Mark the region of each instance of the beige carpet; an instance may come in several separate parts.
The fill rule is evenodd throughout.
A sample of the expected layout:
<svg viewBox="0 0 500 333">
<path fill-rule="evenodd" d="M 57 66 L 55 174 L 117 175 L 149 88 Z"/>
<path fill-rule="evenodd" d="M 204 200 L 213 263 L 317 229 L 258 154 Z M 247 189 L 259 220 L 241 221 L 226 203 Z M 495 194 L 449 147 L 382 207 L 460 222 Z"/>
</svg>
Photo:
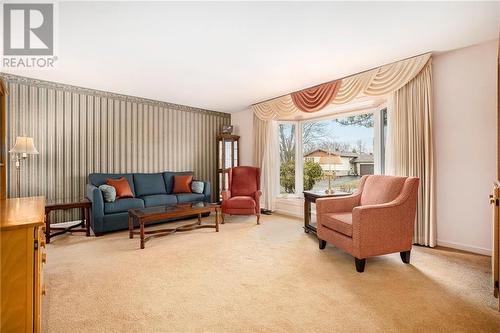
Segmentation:
<svg viewBox="0 0 500 333">
<path fill-rule="evenodd" d="M 138 239 L 129 240 L 126 232 L 113 233 L 99 238 L 87 238 L 78 234 L 61 236 L 48 245 L 48 263 L 44 274 L 49 288 L 44 301 L 44 332 L 329 332 L 500 332 L 500 314 L 495 311 L 496 299 L 491 295 L 489 258 L 450 250 L 414 247 L 410 265 L 403 264 L 397 254 L 368 259 L 365 272 L 360 274 L 355 271 L 353 258 L 330 245 L 323 251 L 319 251 L 315 237 L 303 233 L 301 220 L 275 215 L 262 217 L 262 225 L 256 226 L 254 218 L 230 217 L 219 233 L 206 229 L 153 239 L 146 244 L 146 249 L 140 251 Z"/>
</svg>

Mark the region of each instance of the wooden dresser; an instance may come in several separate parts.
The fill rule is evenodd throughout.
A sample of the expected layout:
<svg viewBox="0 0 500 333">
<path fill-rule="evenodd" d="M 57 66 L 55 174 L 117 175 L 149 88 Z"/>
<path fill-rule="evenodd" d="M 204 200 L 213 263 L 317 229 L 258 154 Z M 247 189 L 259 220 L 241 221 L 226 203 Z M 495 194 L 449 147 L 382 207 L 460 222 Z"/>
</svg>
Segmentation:
<svg viewBox="0 0 500 333">
<path fill-rule="evenodd" d="M 45 201 L 44 197 L 29 197 L 0 200 L 0 255 L 1 259 L 0 274 L 1 278 L 0 291 L 1 297 L 0 332 L 41 332 L 41 298 L 44 293 L 42 267 L 45 261 L 44 218 L 44 211 Z"/>
</svg>

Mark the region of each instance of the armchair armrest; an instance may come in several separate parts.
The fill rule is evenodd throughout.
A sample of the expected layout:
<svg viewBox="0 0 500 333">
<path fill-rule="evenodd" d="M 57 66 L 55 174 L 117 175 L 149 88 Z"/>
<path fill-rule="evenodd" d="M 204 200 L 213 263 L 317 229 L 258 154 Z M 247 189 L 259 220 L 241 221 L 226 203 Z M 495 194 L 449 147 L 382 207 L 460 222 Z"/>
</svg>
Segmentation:
<svg viewBox="0 0 500 333">
<path fill-rule="evenodd" d="M 416 210 L 418 190 L 418 178 L 408 178 L 400 195 L 391 202 L 377 205 L 358 206 L 353 209 L 352 223 L 353 223 L 353 238 L 355 257 L 362 258 L 393 252 L 399 252 L 411 249 Z"/>
<path fill-rule="evenodd" d="M 257 190 L 255 193 L 256 210 L 256 213 L 259 214 L 260 214 L 260 199 L 262 195 L 262 191 L 261 190 Z"/>
<path fill-rule="evenodd" d="M 221 196 L 222 194 L 222 200 L 227 200 L 231 198 L 231 192 L 227 190 L 223 190 L 225 191 L 222 191 Z"/>
<path fill-rule="evenodd" d="M 316 200 L 316 210 L 317 214 L 331 213 L 342 212 L 351 212 L 354 208 L 360 204 L 360 199 L 361 193 L 357 192 L 351 195 L 342 197 L 321 198 Z"/>
</svg>

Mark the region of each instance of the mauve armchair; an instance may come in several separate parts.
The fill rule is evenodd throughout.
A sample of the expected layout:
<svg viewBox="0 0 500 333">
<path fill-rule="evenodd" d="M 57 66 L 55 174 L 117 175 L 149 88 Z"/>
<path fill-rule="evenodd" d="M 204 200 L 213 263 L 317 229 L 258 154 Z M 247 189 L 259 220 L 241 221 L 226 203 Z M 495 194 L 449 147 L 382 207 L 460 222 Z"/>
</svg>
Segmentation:
<svg viewBox="0 0 500 333">
<path fill-rule="evenodd" d="M 260 224 L 260 198 L 262 194 L 260 190 L 260 168 L 245 166 L 231 168 L 229 171 L 228 184 L 228 191 L 222 191 L 222 223 L 225 223 L 225 214 L 234 215 L 257 215 L 257 224 Z"/>
<path fill-rule="evenodd" d="M 405 263 L 409 263 L 415 219 L 419 179 L 412 177 L 403 177 L 376 175 L 362 176 L 357 192 L 349 196 L 317 199 L 316 204 L 318 224 L 317 231 L 320 249 L 324 249 L 327 242 L 338 247 L 354 256 L 357 272 L 363 272 L 367 257 L 382 255 L 396 252 L 400 252 L 401 259 Z"/>
</svg>

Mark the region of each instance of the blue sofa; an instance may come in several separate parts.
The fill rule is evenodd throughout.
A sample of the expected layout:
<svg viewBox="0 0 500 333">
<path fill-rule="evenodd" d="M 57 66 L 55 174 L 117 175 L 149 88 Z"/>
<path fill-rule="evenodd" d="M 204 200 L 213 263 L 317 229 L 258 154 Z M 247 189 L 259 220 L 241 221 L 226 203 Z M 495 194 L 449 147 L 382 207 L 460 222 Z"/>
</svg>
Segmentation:
<svg viewBox="0 0 500 333">
<path fill-rule="evenodd" d="M 136 173 L 118 174 L 96 173 L 89 174 L 86 190 L 86 196 L 92 202 L 91 225 L 93 231 L 97 235 L 107 232 L 119 230 L 123 230 L 128 228 L 128 209 L 180 203 L 205 202 L 211 202 L 210 183 L 204 181 L 204 193 L 200 194 L 194 193 L 172 194 L 174 178 L 175 175 L 192 175 L 192 172 L 164 172 L 162 173 Z M 110 203 L 104 202 L 103 196 L 98 186 L 105 184 L 107 179 L 116 179 L 121 177 L 126 178 L 131 188 L 134 198 L 128 198 L 118 199 L 114 202 Z M 172 221 L 167 220 L 161 222 Z"/>
</svg>

